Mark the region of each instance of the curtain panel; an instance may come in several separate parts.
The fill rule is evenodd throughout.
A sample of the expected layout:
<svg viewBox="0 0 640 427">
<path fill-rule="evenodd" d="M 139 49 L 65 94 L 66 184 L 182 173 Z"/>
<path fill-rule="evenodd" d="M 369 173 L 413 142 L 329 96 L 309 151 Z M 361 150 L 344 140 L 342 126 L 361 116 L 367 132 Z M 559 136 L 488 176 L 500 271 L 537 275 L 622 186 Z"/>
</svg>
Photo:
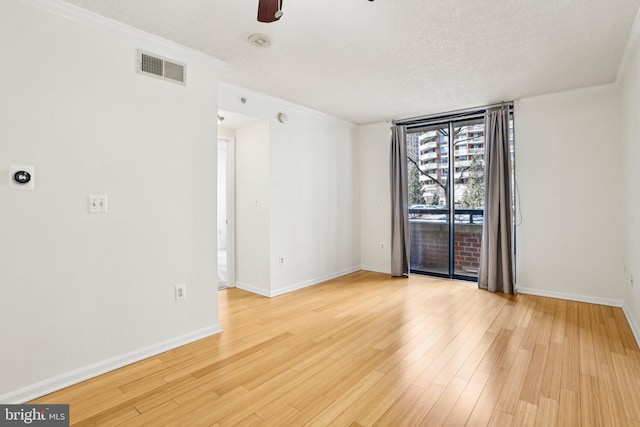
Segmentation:
<svg viewBox="0 0 640 427">
<path fill-rule="evenodd" d="M 409 237 L 408 206 L 408 185 L 406 131 L 405 126 L 392 126 L 390 165 L 391 179 L 392 234 L 391 237 L 391 275 L 398 277 L 409 275 Z"/>
<path fill-rule="evenodd" d="M 485 114 L 485 195 L 484 222 L 478 284 L 479 288 L 485 289 L 493 292 L 502 292 L 508 294 L 515 294 L 515 281 L 513 247 L 513 225 L 511 176 L 512 170 L 509 146 L 509 109 L 504 107 L 488 110 Z"/>
</svg>

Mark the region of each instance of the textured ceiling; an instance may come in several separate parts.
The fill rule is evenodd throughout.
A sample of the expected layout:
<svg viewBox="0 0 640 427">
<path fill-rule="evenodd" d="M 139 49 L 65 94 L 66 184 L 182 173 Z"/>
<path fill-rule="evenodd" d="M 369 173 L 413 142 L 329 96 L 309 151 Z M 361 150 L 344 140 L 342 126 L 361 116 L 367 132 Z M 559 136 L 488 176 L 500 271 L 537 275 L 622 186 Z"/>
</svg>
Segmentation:
<svg viewBox="0 0 640 427">
<path fill-rule="evenodd" d="M 616 76 L 640 0 L 376 0 L 283 0 L 284 17 L 278 22 L 265 24 L 256 21 L 258 0 L 65 0 L 73 4 L 214 56 L 226 62 L 223 81 L 280 98 L 359 124 L 440 112 L 612 82 Z M 254 32 L 266 33 L 275 40 L 269 48 L 253 47 L 246 38 Z"/>
</svg>

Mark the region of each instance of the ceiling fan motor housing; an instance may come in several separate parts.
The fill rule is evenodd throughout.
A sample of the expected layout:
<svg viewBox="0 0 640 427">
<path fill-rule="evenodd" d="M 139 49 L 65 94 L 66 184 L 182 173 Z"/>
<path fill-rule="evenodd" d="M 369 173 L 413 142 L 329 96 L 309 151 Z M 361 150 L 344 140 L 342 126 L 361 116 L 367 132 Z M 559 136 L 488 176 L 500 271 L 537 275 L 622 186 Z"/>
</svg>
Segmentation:
<svg viewBox="0 0 640 427">
<path fill-rule="evenodd" d="M 267 23 L 273 22 L 279 20 L 283 16 L 282 7 L 282 0 L 259 0 L 258 9 L 258 14 L 257 21 Z"/>
</svg>

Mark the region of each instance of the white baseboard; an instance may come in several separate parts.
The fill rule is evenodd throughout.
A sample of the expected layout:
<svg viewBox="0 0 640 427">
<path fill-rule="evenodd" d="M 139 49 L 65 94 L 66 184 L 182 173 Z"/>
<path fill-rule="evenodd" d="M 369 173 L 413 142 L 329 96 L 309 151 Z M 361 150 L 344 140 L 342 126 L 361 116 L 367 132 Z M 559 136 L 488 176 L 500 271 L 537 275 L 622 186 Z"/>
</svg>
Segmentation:
<svg viewBox="0 0 640 427">
<path fill-rule="evenodd" d="M 277 296 L 321 283 L 325 281 L 340 277 L 361 270 L 360 266 L 354 266 L 349 268 L 333 273 L 327 275 L 321 276 L 301 282 L 277 289 L 271 291 L 269 296 L 273 297 Z"/>
<path fill-rule="evenodd" d="M 620 300 L 584 295 L 567 293 L 547 290 L 534 288 L 518 287 L 517 285 L 516 292 L 519 293 L 554 298 L 580 302 L 582 302 L 603 305 L 617 307 L 622 307 L 624 301 Z"/>
<path fill-rule="evenodd" d="M 389 268 L 381 268 L 376 266 L 362 265 L 361 270 L 369 271 L 374 272 L 380 273 L 391 274 L 391 272 Z"/>
<path fill-rule="evenodd" d="M 222 328 L 218 323 L 205 328 L 152 345 L 71 371 L 0 396 L 0 402 L 4 404 L 20 404 L 59 390 L 108 372 L 139 361 L 193 342 L 221 332 Z"/>
<path fill-rule="evenodd" d="M 265 291 L 265 290 L 254 285 L 242 282 L 236 281 L 235 287 L 239 289 L 243 290 L 263 296 L 267 297 L 271 297 L 271 296 L 268 291 Z"/>
<path fill-rule="evenodd" d="M 624 313 L 630 326 L 635 338 L 638 345 L 640 348 L 640 324 L 637 319 L 636 320 L 631 311 L 627 306 L 623 304 L 622 307 Z"/>
<path fill-rule="evenodd" d="M 243 290 L 267 297 L 274 297 L 307 287 L 315 285 L 325 281 L 340 277 L 361 270 L 360 266 L 355 266 L 334 273 L 318 277 L 301 282 L 277 289 L 268 291 L 253 285 L 241 282 L 236 282 L 236 287 Z"/>
</svg>

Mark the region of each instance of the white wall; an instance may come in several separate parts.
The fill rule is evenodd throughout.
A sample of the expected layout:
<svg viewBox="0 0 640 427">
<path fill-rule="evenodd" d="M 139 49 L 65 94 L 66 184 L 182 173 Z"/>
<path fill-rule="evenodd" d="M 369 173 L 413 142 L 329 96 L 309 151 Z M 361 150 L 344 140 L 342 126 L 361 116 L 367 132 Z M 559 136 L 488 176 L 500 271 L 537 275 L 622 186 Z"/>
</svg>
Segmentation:
<svg viewBox="0 0 640 427">
<path fill-rule="evenodd" d="M 624 284 L 623 259 L 623 202 L 619 107 L 616 87 L 612 85 L 579 91 L 526 99 L 515 103 L 516 168 L 520 197 L 517 233 L 517 281 L 519 291 L 618 305 L 622 303 Z M 389 122 L 360 127 L 358 134 L 361 170 L 362 230 L 362 268 L 389 273 L 390 210 L 389 199 Z M 384 242 L 386 249 L 380 249 L 380 242 Z"/>
<path fill-rule="evenodd" d="M 269 240 L 270 233 L 269 162 L 269 125 L 266 121 L 236 131 L 236 240 L 236 286 L 254 292 L 264 295 L 269 293 L 270 289 Z"/>
<path fill-rule="evenodd" d="M 359 148 L 361 195 L 361 206 L 360 210 L 362 230 L 361 235 L 361 263 L 362 269 L 379 272 L 390 273 L 391 212 L 390 203 L 390 153 L 391 123 L 379 123 L 370 125 L 360 126 L 357 136 Z"/>
<path fill-rule="evenodd" d="M 620 305 L 623 295 L 623 206 L 624 202 L 618 93 L 614 84 L 582 90 L 524 99 L 515 103 L 516 176 L 520 195 L 517 234 L 517 284 L 520 292 L 559 296 L 574 299 Z"/>
<path fill-rule="evenodd" d="M 636 46 L 632 59 L 624 71 L 624 76 L 621 82 L 620 88 L 622 103 L 622 126 L 623 156 L 625 163 L 625 173 L 624 180 L 626 184 L 624 198 L 627 203 L 623 223 L 625 227 L 626 247 L 625 268 L 625 288 L 624 309 L 636 335 L 636 339 L 640 344 L 640 193 L 637 186 L 640 180 L 640 62 L 639 50 Z M 634 278 L 634 284 L 632 287 L 629 279 L 632 274 Z"/>
<path fill-rule="evenodd" d="M 63 14 L 70 10 L 75 20 L 14 0 L 0 1 L 0 51 L 7 65 L 0 68 L 3 89 L 0 101 L 0 286 L 4 297 L 0 298 L 0 402 L 19 402 L 169 348 L 219 331 L 216 287 L 216 129 L 218 61 L 131 30 L 120 31 L 90 16 L 87 23 L 77 9 L 54 1 L 45 4 Z M 187 87 L 147 77 L 135 73 L 136 47 L 187 63 Z M 11 163 L 35 165 L 36 191 L 8 190 L 7 168 Z M 110 211 L 104 214 L 87 214 L 88 194 L 108 194 Z M 174 285 L 186 282 L 188 300 L 174 301 Z"/>
<path fill-rule="evenodd" d="M 261 253 L 268 257 L 267 267 L 261 264 L 257 271 L 249 272 L 240 265 L 241 226 L 240 220 L 242 205 L 237 201 L 238 232 L 238 286 L 270 296 L 276 295 L 306 286 L 359 269 L 360 259 L 360 225 L 358 179 L 354 125 L 291 103 L 223 83 L 220 88 L 220 109 L 263 120 L 268 126 L 268 140 L 242 153 L 241 129 L 237 129 L 236 156 L 239 200 L 242 158 L 251 156 L 263 166 L 263 161 L 268 160 L 268 170 L 261 170 L 251 183 L 254 187 L 259 186 L 260 205 L 267 210 L 261 218 L 268 220 L 268 251 Z M 284 125 L 276 119 L 279 112 L 288 114 L 288 122 Z M 250 282 L 241 280 L 249 274 L 253 275 Z M 242 95 L 248 99 L 246 103 L 239 102 Z M 280 264 L 280 256 L 284 256 L 285 264 Z"/>
</svg>

